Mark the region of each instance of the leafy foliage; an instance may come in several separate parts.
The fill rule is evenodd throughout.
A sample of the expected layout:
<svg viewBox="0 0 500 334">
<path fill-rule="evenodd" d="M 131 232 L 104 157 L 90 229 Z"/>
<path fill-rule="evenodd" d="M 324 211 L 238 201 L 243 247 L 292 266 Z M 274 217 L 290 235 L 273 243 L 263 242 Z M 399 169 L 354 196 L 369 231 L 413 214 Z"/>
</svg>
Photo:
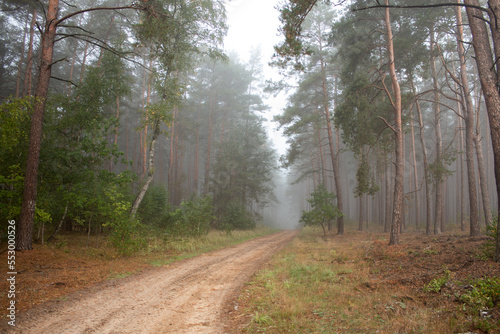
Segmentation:
<svg viewBox="0 0 500 334">
<path fill-rule="evenodd" d="M 320 185 L 311 193 L 311 196 L 308 200 L 312 209 L 308 211 L 303 211 L 300 221 L 307 226 L 322 226 L 324 234 L 326 237 L 326 228 L 328 223 L 331 222 L 342 214 L 339 210 L 333 203 L 336 196 L 332 193 L 328 192 L 324 186 Z"/>
<path fill-rule="evenodd" d="M 198 197 L 194 196 L 188 201 L 183 201 L 179 208 L 169 213 L 165 218 L 166 228 L 169 233 L 175 236 L 202 236 L 208 234 L 210 227 L 210 223 L 214 220 L 212 198 L 210 196 Z"/>
<path fill-rule="evenodd" d="M 168 213 L 170 209 L 168 203 L 168 192 L 165 186 L 160 184 L 155 184 L 150 187 L 146 193 L 144 198 L 139 207 L 137 212 L 138 216 L 142 223 L 152 226 L 157 227 L 161 227 L 165 217 Z"/>
<path fill-rule="evenodd" d="M 467 292 L 461 295 L 460 300 L 470 307 L 475 311 L 478 311 L 497 306 L 500 302 L 500 278 L 485 278 L 473 280 L 470 283 L 470 287 Z"/>
<path fill-rule="evenodd" d="M 4 223 L 9 219 L 13 219 L 19 216 L 21 208 L 21 203 L 24 180 L 24 172 L 28 139 L 29 127 L 29 121 L 32 113 L 33 99 L 28 97 L 23 99 L 13 99 L 0 105 L 0 201 L 0 218 Z"/>
<path fill-rule="evenodd" d="M 227 231 L 230 231 L 235 229 L 242 230 L 247 230 L 256 228 L 256 223 L 255 219 L 247 210 L 244 206 L 239 203 L 235 201 L 232 201 L 223 206 L 223 215 L 218 227 Z"/>
<path fill-rule="evenodd" d="M 111 228 L 111 232 L 109 238 L 112 243 L 118 250 L 121 255 L 129 255 L 137 251 L 144 245 L 144 240 L 141 239 L 138 234 L 140 225 L 136 219 L 130 217 L 129 213 L 131 205 L 129 201 L 114 187 L 106 187 L 105 193 L 106 203 L 99 209 L 102 214 L 105 221 L 102 226 Z"/>
</svg>

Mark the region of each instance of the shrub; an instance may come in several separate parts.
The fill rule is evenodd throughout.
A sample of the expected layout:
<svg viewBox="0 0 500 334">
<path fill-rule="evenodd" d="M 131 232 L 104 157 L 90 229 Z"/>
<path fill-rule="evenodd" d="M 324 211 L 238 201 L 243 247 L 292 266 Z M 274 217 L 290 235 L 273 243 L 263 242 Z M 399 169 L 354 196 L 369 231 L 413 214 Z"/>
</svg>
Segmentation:
<svg viewBox="0 0 500 334">
<path fill-rule="evenodd" d="M 164 185 L 156 185 L 152 184 L 149 188 L 144 197 L 138 209 L 137 214 L 140 219 L 142 223 L 156 227 L 161 227 L 162 222 L 164 222 L 165 215 L 168 214 L 169 207 L 168 202 L 168 191 Z"/>
<path fill-rule="evenodd" d="M 328 223 L 343 215 L 338 208 L 333 204 L 333 200 L 337 197 L 332 193 L 328 192 L 325 187 L 321 185 L 316 188 L 311 194 L 311 198 L 307 200 L 311 206 L 311 211 L 303 211 L 300 221 L 307 226 L 321 226 L 323 230 L 325 237 L 327 232 L 326 228 Z"/>
<path fill-rule="evenodd" d="M 209 231 L 211 221 L 215 219 L 213 212 L 214 210 L 211 196 L 205 196 L 203 197 L 193 197 L 188 201 L 183 201 L 180 208 L 168 213 L 163 219 L 169 234 L 177 236 L 199 236 L 206 235 Z"/>
<path fill-rule="evenodd" d="M 495 252 L 496 245 L 497 231 L 497 222 L 498 217 L 495 217 L 487 227 L 486 230 L 486 235 L 491 238 L 482 245 L 482 251 L 485 257 L 491 259 L 493 259 Z"/>
<path fill-rule="evenodd" d="M 144 240 L 140 238 L 138 234 L 140 226 L 139 221 L 130 217 L 130 210 L 131 204 L 125 199 L 123 194 L 119 193 L 115 188 L 111 187 L 104 191 L 108 200 L 107 207 L 108 209 L 105 216 L 106 221 L 102 226 L 111 228 L 109 239 L 114 247 L 117 248 L 121 255 L 129 255 L 139 250 L 144 244 Z"/>
<path fill-rule="evenodd" d="M 483 279 L 477 279 L 470 282 L 470 289 L 464 294 L 460 295 L 460 300 L 469 306 L 473 308 L 473 310 L 478 311 L 487 308 L 492 308 L 500 303 L 500 278 L 485 278 Z"/>
<path fill-rule="evenodd" d="M 424 286 L 424 291 L 426 292 L 430 292 L 439 293 L 441 290 L 443 286 L 444 286 L 450 281 L 451 277 L 451 273 L 449 270 L 445 270 L 443 277 L 436 278 L 429 282 L 428 284 Z"/>
<path fill-rule="evenodd" d="M 245 207 L 243 205 L 236 202 L 231 202 L 226 204 L 223 211 L 223 215 L 221 219 L 221 223 L 219 227 L 222 229 L 229 231 L 234 230 L 232 229 L 245 230 L 253 229 L 257 226 L 255 220 Z"/>
</svg>

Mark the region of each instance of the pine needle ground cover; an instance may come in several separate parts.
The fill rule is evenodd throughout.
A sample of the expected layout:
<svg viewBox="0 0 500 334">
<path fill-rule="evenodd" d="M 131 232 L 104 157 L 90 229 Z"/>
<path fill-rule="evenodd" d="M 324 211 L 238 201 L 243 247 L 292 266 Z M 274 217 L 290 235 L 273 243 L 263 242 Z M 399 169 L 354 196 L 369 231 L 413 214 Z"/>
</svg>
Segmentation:
<svg viewBox="0 0 500 334">
<path fill-rule="evenodd" d="M 486 237 L 472 238 L 462 233 L 447 233 L 437 236 L 427 236 L 420 234 L 401 234 L 401 246 L 388 246 L 388 234 L 349 231 L 345 236 L 333 236 L 325 240 L 319 228 L 305 228 L 292 244 L 279 254 L 247 284 L 227 315 L 235 333 L 459 333 L 472 331 L 476 333 L 500 333 L 500 266 L 484 256 L 483 250 L 489 241 Z"/>
</svg>

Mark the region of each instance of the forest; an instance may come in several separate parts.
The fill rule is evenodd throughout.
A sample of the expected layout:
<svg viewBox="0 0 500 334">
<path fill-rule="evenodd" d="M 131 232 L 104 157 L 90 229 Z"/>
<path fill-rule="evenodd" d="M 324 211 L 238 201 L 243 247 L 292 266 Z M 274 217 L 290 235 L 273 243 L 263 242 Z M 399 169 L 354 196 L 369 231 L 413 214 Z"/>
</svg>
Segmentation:
<svg viewBox="0 0 500 334">
<path fill-rule="evenodd" d="M 277 225 L 276 220 L 288 220 L 287 226 L 322 225 L 324 233 L 344 234 L 344 226 L 361 231 L 376 227 L 390 234 L 390 244 L 399 245 L 399 233 L 416 230 L 431 236 L 453 228 L 468 231 L 471 237 L 487 234 L 497 239 L 496 260 L 500 259 L 498 212 L 500 169 L 500 126 L 497 53 L 500 49 L 497 18 L 500 14 L 500 1 L 456 0 L 388 1 L 285 1 L 279 5 L 281 41 L 271 59 L 262 59 L 257 47 L 245 62 L 223 48 L 227 30 L 225 0 L 150 0 L 131 2 L 118 0 L 50 1 L 3 0 L 1 5 L 0 82 L 0 207 L 2 242 L 7 240 L 9 221 L 16 221 L 16 250 L 29 250 L 63 232 L 106 236 L 124 254 L 142 248 L 145 234 L 200 236 L 211 230 L 253 229 L 257 224 Z M 288 144 L 285 155 L 278 156 L 264 121 L 271 108 L 263 101 L 286 93 L 286 106 L 274 119 L 274 126 L 282 130 Z M 281 73 L 271 78 L 262 75 L 265 62 Z"/>
</svg>

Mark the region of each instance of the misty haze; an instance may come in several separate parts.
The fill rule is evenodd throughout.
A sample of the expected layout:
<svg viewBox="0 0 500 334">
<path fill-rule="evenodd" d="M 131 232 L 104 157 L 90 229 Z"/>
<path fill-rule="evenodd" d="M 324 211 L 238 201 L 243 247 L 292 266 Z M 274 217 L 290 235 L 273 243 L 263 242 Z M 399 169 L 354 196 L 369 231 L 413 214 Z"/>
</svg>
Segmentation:
<svg viewBox="0 0 500 334">
<path fill-rule="evenodd" d="M 499 0 L 199 0 L 45 0 L 41 1 L 5 0 L 0 2 L 0 217 L 0 250 L 4 278 L 0 284 L 1 332 L 12 333 L 500 333 L 500 135 Z"/>
</svg>

